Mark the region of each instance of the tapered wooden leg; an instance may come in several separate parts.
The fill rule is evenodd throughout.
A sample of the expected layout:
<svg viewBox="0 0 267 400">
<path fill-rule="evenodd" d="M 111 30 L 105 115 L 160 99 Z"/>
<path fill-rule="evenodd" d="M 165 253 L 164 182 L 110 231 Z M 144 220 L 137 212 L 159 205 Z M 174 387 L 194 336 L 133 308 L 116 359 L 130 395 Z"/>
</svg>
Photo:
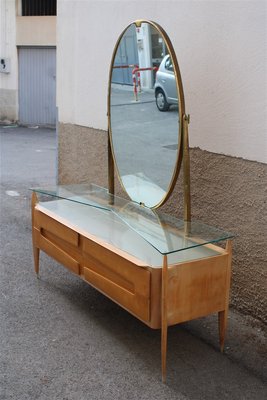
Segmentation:
<svg viewBox="0 0 267 400">
<path fill-rule="evenodd" d="M 162 303 L 161 301 L 162 309 L 162 314 L 161 319 L 162 317 L 161 330 L 161 350 L 162 370 L 162 382 L 165 383 L 166 381 L 166 367 L 167 345 L 167 332 L 168 328 L 167 319 L 167 285 L 168 273 L 167 256 L 165 255 L 163 259 L 162 280 Z"/>
<path fill-rule="evenodd" d="M 32 195 L 31 207 L 32 211 L 32 244 L 33 248 L 34 264 L 35 271 L 37 275 L 38 278 L 39 276 L 39 256 L 40 250 L 37 246 L 36 248 L 36 239 L 34 225 L 34 212 L 35 206 L 38 202 L 38 200 L 37 196 L 35 192 L 33 192 Z"/>
<path fill-rule="evenodd" d="M 227 318 L 228 312 L 224 311 L 222 311 L 218 313 L 219 334 L 220 348 L 221 352 L 225 351 L 224 350 L 225 335 L 227 326 Z"/>
<path fill-rule="evenodd" d="M 39 257 L 40 249 L 36 247 L 35 248 L 33 244 L 33 249 L 34 263 L 35 273 L 37 274 L 37 278 L 39 278 Z"/>
<path fill-rule="evenodd" d="M 228 312 L 229 306 L 230 286 L 231 278 L 231 274 L 232 252 L 232 241 L 227 239 L 226 250 L 228 253 L 228 259 L 226 277 L 226 282 L 225 303 L 225 310 L 222 311 L 218 313 L 219 334 L 220 348 L 221 352 L 223 352 L 224 351 L 224 347 L 225 337 L 227 326 Z"/>
<path fill-rule="evenodd" d="M 162 382 L 165 383 L 166 381 L 166 365 L 167 347 L 167 325 L 163 326 L 163 324 L 162 323 L 161 336 L 161 350 L 162 368 Z"/>
</svg>

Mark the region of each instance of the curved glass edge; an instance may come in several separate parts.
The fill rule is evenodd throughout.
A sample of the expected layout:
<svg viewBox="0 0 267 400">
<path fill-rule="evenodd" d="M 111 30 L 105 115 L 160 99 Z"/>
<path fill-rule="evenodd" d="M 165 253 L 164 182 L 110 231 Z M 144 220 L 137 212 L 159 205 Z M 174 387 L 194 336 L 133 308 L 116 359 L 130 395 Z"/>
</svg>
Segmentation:
<svg viewBox="0 0 267 400">
<path fill-rule="evenodd" d="M 213 243 L 221 242 L 234 237 L 234 234 L 222 230 L 198 221 L 194 221 L 188 222 L 158 211 L 119 197 L 109 193 L 107 189 L 101 187 L 93 184 L 79 184 L 77 185 L 66 185 L 43 188 L 30 188 L 31 191 L 47 196 L 50 198 L 62 199 L 78 203 L 112 212 L 160 253 L 166 255 L 180 251 Z"/>
<path fill-rule="evenodd" d="M 93 207 L 110 211 L 111 210 L 110 205 L 114 203 L 114 196 L 109 193 L 107 189 L 98 186 L 93 184 L 75 184 L 71 185 L 61 185 L 44 187 L 30 188 L 30 190 L 37 193 L 42 195 L 59 199 L 62 199 L 86 205 Z"/>
<path fill-rule="evenodd" d="M 188 222 L 163 213 L 154 211 L 145 207 L 141 207 L 137 204 L 129 204 L 131 209 L 126 210 L 125 208 L 115 212 L 117 216 L 129 226 L 145 240 L 163 255 L 166 255 L 180 251 L 209 244 L 221 242 L 234 237 L 234 234 L 203 223 L 198 221 L 194 221 Z M 139 211 L 132 211 L 138 207 Z"/>
</svg>

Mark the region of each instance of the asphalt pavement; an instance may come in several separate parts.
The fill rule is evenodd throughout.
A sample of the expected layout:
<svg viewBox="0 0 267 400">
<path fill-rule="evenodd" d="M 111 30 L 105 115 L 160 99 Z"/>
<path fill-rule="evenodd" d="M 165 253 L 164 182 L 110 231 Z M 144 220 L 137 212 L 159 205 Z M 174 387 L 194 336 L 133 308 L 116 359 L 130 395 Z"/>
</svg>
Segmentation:
<svg viewBox="0 0 267 400">
<path fill-rule="evenodd" d="M 217 325 L 217 316 L 212 316 L 169 328 L 166 384 L 161 383 L 160 348 L 160 332 L 149 328 L 43 253 L 40 259 L 40 280 L 36 279 L 33 269 L 31 241 L 30 188 L 55 183 L 57 174 L 57 146 L 56 131 L 47 129 L 4 126 L 0 128 L 1 148 L 1 211 L 0 320 L 0 400 L 57 400 L 127 400 L 164 400 L 263 400 L 267 399 L 266 371 L 266 327 L 251 317 L 241 315 L 231 309 L 224 355 L 219 352 Z"/>
</svg>

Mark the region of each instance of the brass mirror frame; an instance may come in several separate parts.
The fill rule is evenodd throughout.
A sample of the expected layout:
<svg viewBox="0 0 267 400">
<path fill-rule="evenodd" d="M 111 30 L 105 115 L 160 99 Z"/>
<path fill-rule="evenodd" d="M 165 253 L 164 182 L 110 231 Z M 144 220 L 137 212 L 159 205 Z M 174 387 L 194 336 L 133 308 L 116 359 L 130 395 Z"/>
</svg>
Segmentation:
<svg viewBox="0 0 267 400">
<path fill-rule="evenodd" d="M 114 165 L 116 170 L 119 181 L 124 191 L 128 194 L 120 176 L 113 147 L 110 112 L 111 102 L 111 82 L 114 62 L 120 42 L 124 34 L 130 26 L 134 24 L 137 28 L 141 26 L 142 23 L 146 23 L 154 27 L 162 36 L 165 42 L 168 52 L 171 56 L 173 63 L 178 97 L 179 117 L 180 117 L 178 131 L 178 142 L 177 157 L 172 176 L 168 189 L 163 199 L 151 209 L 155 209 L 163 205 L 169 198 L 175 186 L 181 167 L 181 163 L 183 158 L 184 182 L 184 219 L 188 221 L 191 219 L 190 200 L 190 180 L 189 157 L 188 134 L 188 129 L 189 117 L 185 113 L 185 105 L 182 81 L 179 67 L 174 49 L 168 35 L 160 25 L 152 21 L 140 19 L 130 23 L 123 31 L 116 42 L 111 61 L 109 73 L 107 114 L 108 118 L 108 176 L 109 192 L 114 195 Z"/>
</svg>

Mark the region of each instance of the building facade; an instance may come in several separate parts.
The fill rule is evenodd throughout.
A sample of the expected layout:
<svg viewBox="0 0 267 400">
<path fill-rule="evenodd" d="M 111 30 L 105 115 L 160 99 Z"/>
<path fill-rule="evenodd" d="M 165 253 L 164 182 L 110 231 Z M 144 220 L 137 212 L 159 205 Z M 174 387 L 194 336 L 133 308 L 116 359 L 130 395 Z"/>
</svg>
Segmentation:
<svg viewBox="0 0 267 400">
<path fill-rule="evenodd" d="M 0 4 L 1 33 L 0 42 L 0 51 L 1 63 L 8 67 L 0 69 L 0 121 L 9 122 L 18 122 L 24 125 L 50 125 L 55 126 L 56 122 L 56 0 L 47 1 L 43 0 L 3 0 Z"/>
</svg>

